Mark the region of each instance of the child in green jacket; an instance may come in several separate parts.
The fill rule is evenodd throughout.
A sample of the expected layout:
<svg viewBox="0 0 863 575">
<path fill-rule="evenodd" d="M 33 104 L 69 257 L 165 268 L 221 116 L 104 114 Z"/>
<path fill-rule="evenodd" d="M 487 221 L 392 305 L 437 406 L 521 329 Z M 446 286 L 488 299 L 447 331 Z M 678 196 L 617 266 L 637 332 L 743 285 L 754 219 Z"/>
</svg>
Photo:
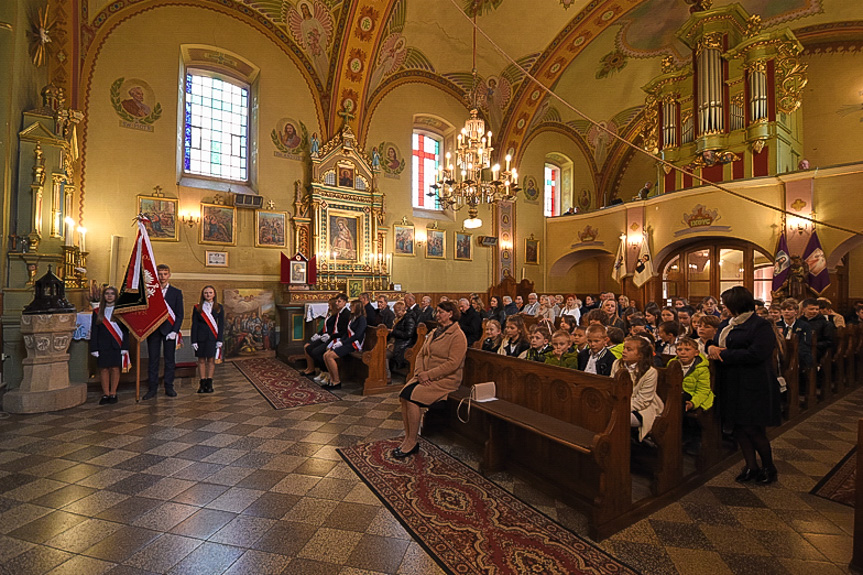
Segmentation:
<svg viewBox="0 0 863 575">
<path fill-rule="evenodd" d="M 545 363 L 551 365 L 555 365 L 574 369 L 578 369 L 578 353 L 571 350 L 571 338 L 569 333 L 563 330 L 557 330 L 552 337 L 552 353 L 545 356 Z"/>
<path fill-rule="evenodd" d="M 678 341 L 676 347 L 677 357 L 670 361 L 668 365 L 670 368 L 674 362 L 678 362 L 683 369 L 684 377 L 682 386 L 686 412 L 701 408 L 706 411 L 713 405 L 714 397 L 710 384 L 710 375 L 708 359 L 699 352 L 698 343 L 687 336 L 681 336 Z"/>
</svg>

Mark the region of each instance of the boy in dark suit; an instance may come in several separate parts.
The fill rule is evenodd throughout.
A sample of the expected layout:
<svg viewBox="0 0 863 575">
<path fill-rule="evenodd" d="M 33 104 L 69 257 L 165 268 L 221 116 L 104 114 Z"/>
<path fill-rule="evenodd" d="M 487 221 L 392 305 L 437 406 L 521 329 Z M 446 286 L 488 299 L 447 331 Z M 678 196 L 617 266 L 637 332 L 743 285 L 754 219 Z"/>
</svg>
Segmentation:
<svg viewBox="0 0 863 575">
<path fill-rule="evenodd" d="M 169 311 L 169 318 L 147 338 L 149 358 L 148 367 L 148 391 L 141 399 L 146 400 L 153 398 L 157 395 L 158 387 L 158 377 L 160 357 L 164 351 L 164 374 L 165 394 L 170 397 L 176 397 L 178 393 L 174 390 L 175 360 L 175 353 L 183 319 L 183 298 L 182 291 L 170 285 L 169 280 L 171 276 L 170 266 L 160 263 L 157 267 L 158 277 L 162 292 Z"/>
<path fill-rule="evenodd" d="M 608 341 L 605 327 L 597 325 L 591 325 L 586 330 L 587 348 L 578 353 L 578 369 L 585 372 L 600 375 L 610 376 L 613 363 L 616 359 L 607 346 Z"/>
</svg>

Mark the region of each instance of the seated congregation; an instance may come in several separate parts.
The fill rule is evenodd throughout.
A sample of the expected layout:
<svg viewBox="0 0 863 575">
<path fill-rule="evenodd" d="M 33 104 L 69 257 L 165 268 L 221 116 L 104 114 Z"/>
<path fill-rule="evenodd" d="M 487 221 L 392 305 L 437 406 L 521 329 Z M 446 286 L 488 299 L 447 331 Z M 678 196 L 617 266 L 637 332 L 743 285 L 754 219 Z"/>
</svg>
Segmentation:
<svg viewBox="0 0 863 575">
<path fill-rule="evenodd" d="M 488 308 L 477 294 L 445 304 L 452 321 L 440 326 L 437 321 L 444 295 L 433 308 L 431 297 L 408 294 L 391 309 L 382 295 L 373 306 L 367 293 L 351 303 L 343 293 L 332 299 L 330 313 L 305 349 L 306 374 L 324 386 L 337 387 L 359 363 L 367 368 L 358 375 L 367 393 L 391 390 L 394 371 L 408 383 L 401 395 L 406 434 L 403 444 L 392 453 L 395 458 L 409 457 L 419 449 L 417 434 L 452 433 L 479 447 L 483 473 L 506 469 L 529 476 L 586 514 L 593 537 L 604 538 L 648 513 L 662 496 L 703 480 L 740 447 L 746 464 L 735 479 L 769 486 L 778 478 L 766 429 L 781 425 L 851 387 L 861 359 L 861 304 L 847 323 L 824 300 L 784 301 L 766 307 L 741 286 L 723 292 L 720 302 L 710 296 L 694 304 L 679 298 L 663 308 L 650 301 L 641 311 L 625 297 L 606 292 L 597 297 L 528 295 L 527 299 L 491 296 Z M 467 344 L 466 354 L 457 346 L 437 351 L 453 387 L 431 389 L 429 345 L 438 337 L 435 330 L 462 333 Z M 482 403 L 469 400 L 473 384 L 494 381 L 497 400 Z M 372 372 L 378 381 L 368 385 Z"/>
</svg>

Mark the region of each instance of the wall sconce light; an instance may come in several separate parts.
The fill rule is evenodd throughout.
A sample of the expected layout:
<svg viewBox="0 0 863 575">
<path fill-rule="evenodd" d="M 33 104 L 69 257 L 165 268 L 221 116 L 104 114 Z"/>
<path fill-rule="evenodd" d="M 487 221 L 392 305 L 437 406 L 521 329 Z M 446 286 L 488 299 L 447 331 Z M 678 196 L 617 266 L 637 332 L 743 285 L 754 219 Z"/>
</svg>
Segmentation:
<svg viewBox="0 0 863 575">
<path fill-rule="evenodd" d="M 185 212 L 181 212 L 180 217 L 180 221 L 185 224 L 190 228 L 191 228 L 198 224 L 200 220 L 200 215 L 192 212 L 187 211 Z"/>
<path fill-rule="evenodd" d="M 794 216 L 789 216 L 787 219 L 787 224 L 788 232 L 792 234 L 795 233 L 803 235 L 809 232 L 811 228 L 811 222 L 806 219 Z"/>
<path fill-rule="evenodd" d="M 427 233 L 424 231 L 417 231 L 416 233 L 416 237 L 415 241 L 417 246 L 420 247 L 424 246 L 427 240 Z"/>
<path fill-rule="evenodd" d="M 512 242 L 511 241 L 501 240 L 500 243 L 500 249 L 503 250 L 511 250 L 513 246 Z"/>
</svg>

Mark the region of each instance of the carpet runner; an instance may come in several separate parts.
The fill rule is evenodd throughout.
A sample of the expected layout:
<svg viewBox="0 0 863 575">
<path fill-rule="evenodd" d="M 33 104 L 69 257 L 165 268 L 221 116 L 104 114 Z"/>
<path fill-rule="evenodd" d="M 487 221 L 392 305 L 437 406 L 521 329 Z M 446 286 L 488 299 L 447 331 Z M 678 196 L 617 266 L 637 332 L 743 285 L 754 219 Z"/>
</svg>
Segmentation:
<svg viewBox="0 0 863 575">
<path fill-rule="evenodd" d="M 857 448 L 855 447 L 809 492 L 814 495 L 840 503 L 851 507 L 855 507 L 856 481 Z"/>
<path fill-rule="evenodd" d="M 530 573 L 549 575 L 610 574 L 633 574 L 637 572 L 566 529 L 435 446 L 422 439 L 419 454 L 400 460 L 391 457 L 391 451 L 400 444 L 400 440 L 383 440 L 339 449 L 339 453 L 406 528 L 447 573 L 463 575 L 489 573 L 519 575 Z"/>
<path fill-rule="evenodd" d="M 244 359 L 232 362 L 267 400 L 277 410 L 307 405 L 338 401 L 338 397 L 316 385 L 298 372 L 277 359 L 269 358 Z"/>
</svg>

